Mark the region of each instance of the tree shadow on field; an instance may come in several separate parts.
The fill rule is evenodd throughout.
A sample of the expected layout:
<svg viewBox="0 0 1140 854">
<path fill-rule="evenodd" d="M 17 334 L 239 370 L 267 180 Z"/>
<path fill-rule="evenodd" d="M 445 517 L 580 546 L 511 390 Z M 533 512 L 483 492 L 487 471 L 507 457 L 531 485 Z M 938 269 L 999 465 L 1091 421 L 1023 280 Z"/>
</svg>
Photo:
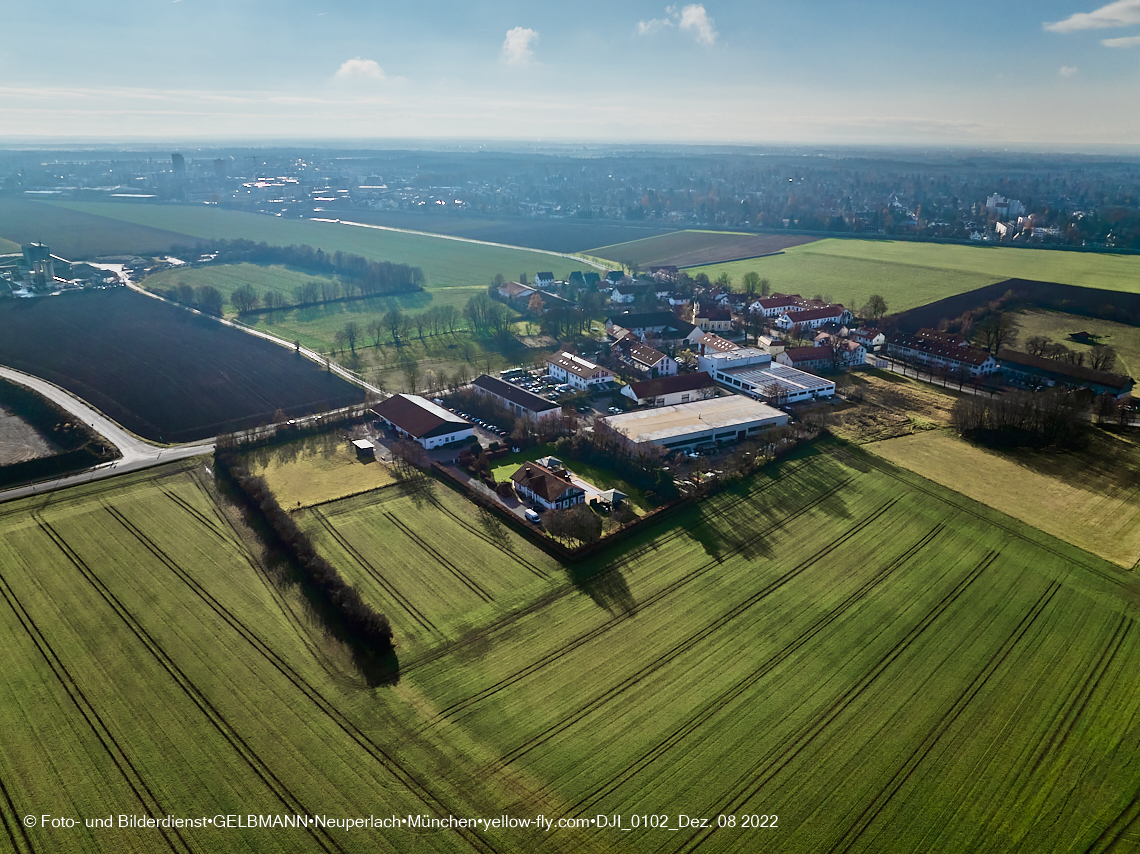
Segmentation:
<svg viewBox="0 0 1140 854">
<path fill-rule="evenodd" d="M 319 648 L 322 641 L 331 641 L 347 654 L 357 675 L 370 688 L 397 685 L 400 678 L 398 653 L 393 649 L 378 653 L 358 641 L 346 628 L 338 612 L 305 576 L 291 552 L 282 545 L 261 514 L 252 512 L 244 496 L 225 477 L 216 476 L 212 484 L 220 501 L 224 501 L 239 512 L 245 525 L 255 534 L 263 550 L 253 563 L 261 569 L 265 576 L 286 602 L 297 602 L 300 606 L 300 615 L 288 607 L 282 609 L 296 630 L 309 635 Z M 322 664 L 331 669 L 339 656 L 332 655 Z"/>
<path fill-rule="evenodd" d="M 605 564 L 587 559 L 577 564 L 573 564 L 565 567 L 569 579 L 574 586 L 589 597 L 597 605 L 615 616 L 635 616 L 637 609 L 637 604 L 620 569 L 620 563 Z"/>
</svg>

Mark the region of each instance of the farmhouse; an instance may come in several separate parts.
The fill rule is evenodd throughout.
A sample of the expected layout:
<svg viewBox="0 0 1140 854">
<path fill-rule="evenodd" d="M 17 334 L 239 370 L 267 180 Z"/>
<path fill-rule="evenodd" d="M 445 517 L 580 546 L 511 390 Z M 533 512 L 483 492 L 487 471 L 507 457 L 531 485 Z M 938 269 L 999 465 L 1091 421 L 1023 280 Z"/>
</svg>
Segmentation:
<svg viewBox="0 0 1140 854">
<path fill-rule="evenodd" d="M 537 421 L 560 415 L 561 411 L 560 405 L 503 380 L 484 374 L 474 380 L 470 385 L 479 394 L 493 398 L 497 403 L 520 417 L 527 417 Z"/>
<path fill-rule="evenodd" d="M 646 283 L 638 282 L 628 282 L 615 285 L 611 294 L 610 298 L 613 303 L 626 304 L 632 303 L 640 296 L 650 293 L 655 293 L 654 286 Z"/>
<path fill-rule="evenodd" d="M 672 450 L 680 449 L 687 450 L 702 446 L 738 441 L 755 437 L 765 429 L 788 424 L 788 415 L 766 404 L 738 395 L 723 397 L 638 411 L 606 418 L 603 422 L 635 448 L 661 447 Z"/>
<path fill-rule="evenodd" d="M 1052 386 L 1059 385 L 1076 388 L 1087 388 L 1098 394 L 1108 393 L 1119 399 L 1131 393 L 1134 383 L 1131 377 L 1098 370 L 1066 362 L 1005 349 L 998 352 L 998 361 L 1004 373 L 1012 378 L 1022 382 Z"/>
<path fill-rule="evenodd" d="M 510 476 L 516 491 L 521 497 L 547 509 L 564 509 L 585 501 L 585 491 L 571 482 L 569 473 L 563 468 L 553 470 L 537 462 L 527 462 Z"/>
<path fill-rule="evenodd" d="M 677 280 L 679 273 L 677 266 L 673 265 L 657 265 L 648 267 L 649 274 L 653 276 L 658 283 L 666 282 L 673 283 Z"/>
<path fill-rule="evenodd" d="M 474 434 L 473 426 L 458 416 L 420 396 L 404 394 L 396 394 L 373 407 L 372 412 L 400 435 L 415 441 L 426 449 L 433 449 L 450 443 L 472 438 Z"/>
<path fill-rule="evenodd" d="M 888 352 L 893 356 L 916 361 L 948 370 L 965 372 L 974 377 L 991 374 L 999 367 L 993 357 L 985 351 L 969 347 L 962 343 L 953 342 L 943 333 L 937 333 L 941 338 L 928 335 L 924 337 L 913 336 L 901 333 L 892 337 L 887 344 Z"/>
<path fill-rule="evenodd" d="M 794 403 L 834 396 L 835 388 L 834 382 L 790 366 L 775 363 L 768 365 L 749 366 L 715 372 L 713 376 L 719 383 L 756 399 L 763 399 L 776 404 Z"/>
<path fill-rule="evenodd" d="M 555 283 L 555 279 L 552 272 L 537 272 L 534 277 L 535 285 L 540 288 L 551 288 Z"/>
<path fill-rule="evenodd" d="M 690 374 L 677 375 L 639 382 L 635 382 L 623 387 L 621 394 L 635 401 L 638 405 L 661 406 L 685 403 L 714 396 L 716 385 L 711 376 L 703 371 Z"/>
<path fill-rule="evenodd" d="M 816 308 L 787 311 L 779 315 L 776 321 L 776 326 L 786 330 L 798 325 L 802 329 L 814 329 L 829 323 L 843 324 L 850 322 L 852 314 L 840 304 Z"/>
<path fill-rule="evenodd" d="M 613 380 L 613 373 L 609 370 L 575 355 L 561 351 L 547 358 L 548 373 L 555 378 L 579 390 L 583 390 L 600 386 Z"/>
<path fill-rule="evenodd" d="M 765 317 L 778 317 L 784 313 L 796 310 L 804 306 L 804 300 L 798 295 L 775 294 L 770 297 L 758 299 L 749 307 L 750 313 L 758 313 Z"/>
<path fill-rule="evenodd" d="M 511 300 L 520 299 L 529 299 L 532 295 L 536 293 L 535 289 L 516 282 L 511 282 L 503 285 L 498 288 L 499 295 L 505 299 Z"/>
<path fill-rule="evenodd" d="M 690 342 L 699 340 L 701 333 L 695 325 L 678 318 L 668 311 L 656 311 L 658 312 L 628 313 L 609 316 L 606 321 L 607 334 L 614 326 L 619 326 L 634 333 L 643 340 L 647 334 L 655 334 L 663 340 L 684 340 Z"/>
</svg>

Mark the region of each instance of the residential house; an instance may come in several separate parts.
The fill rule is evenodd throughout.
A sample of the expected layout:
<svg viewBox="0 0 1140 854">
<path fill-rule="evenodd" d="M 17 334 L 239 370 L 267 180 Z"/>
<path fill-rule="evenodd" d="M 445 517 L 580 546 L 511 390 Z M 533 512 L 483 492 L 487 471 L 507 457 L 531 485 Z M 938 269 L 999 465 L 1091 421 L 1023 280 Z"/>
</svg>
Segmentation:
<svg viewBox="0 0 1140 854">
<path fill-rule="evenodd" d="M 503 285 L 498 288 L 499 295 L 505 299 L 510 300 L 522 299 L 527 300 L 537 291 L 535 289 L 517 282 L 511 282 Z"/>
<path fill-rule="evenodd" d="M 850 337 L 845 337 L 831 333 L 820 333 L 815 340 L 815 347 L 830 347 L 835 355 L 834 366 L 842 368 L 848 368 L 866 363 L 867 350 L 862 344 Z"/>
<path fill-rule="evenodd" d="M 765 317 L 775 318 L 787 312 L 796 310 L 804 306 L 804 300 L 798 295 L 775 294 L 769 297 L 764 297 L 757 300 L 750 305 L 750 312 L 758 313 Z"/>
<path fill-rule="evenodd" d="M 731 330 L 732 315 L 730 309 L 719 307 L 702 302 L 699 307 L 695 308 L 693 322 L 704 332 L 725 332 Z"/>
<path fill-rule="evenodd" d="M 527 462 L 510 476 L 517 494 L 522 498 L 549 510 L 566 508 L 585 502 L 585 490 L 571 482 L 569 471 L 563 468 L 553 470 L 537 462 Z"/>
<path fill-rule="evenodd" d="M 836 355 L 832 347 L 826 344 L 818 346 L 786 349 L 774 358 L 775 362 L 803 371 L 829 371 L 835 363 Z"/>
<path fill-rule="evenodd" d="M 592 389 L 612 381 L 613 373 L 609 370 L 575 355 L 561 351 L 547 358 L 548 374 L 578 390 Z"/>
<path fill-rule="evenodd" d="M 862 345 L 868 353 L 873 353 L 878 352 L 886 342 L 886 337 L 884 333 L 874 328 L 861 327 L 850 330 L 849 337 Z"/>
<path fill-rule="evenodd" d="M 625 359 L 632 368 L 650 377 L 658 377 L 671 376 L 677 374 L 677 362 L 671 357 L 643 343 L 633 343 L 625 350 Z"/>
<path fill-rule="evenodd" d="M 656 300 L 655 286 L 648 283 L 641 282 L 627 281 L 614 286 L 610 296 L 611 302 L 619 304 L 631 304 L 639 297 L 652 293 Z"/>
<path fill-rule="evenodd" d="M 779 315 L 776 320 L 776 324 L 779 328 L 787 330 L 797 326 L 801 329 L 815 329 L 827 323 L 835 323 L 840 324 L 849 323 L 852 318 L 851 312 L 846 309 L 841 305 L 832 305 L 816 308 L 787 311 Z"/>
<path fill-rule="evenodd" d="M 899 333 L 890 338 L 886 345 L 888 353 L 892 356 L 917 361 L 923 364 L 941 368 L 949 372 L 963 372 L 974 378 L 991 374 L 999 368 L 997 362 L 988 352 L 960 344 L 929 337 L 921 337 Z"/>
<path fill-rule="evenodd" d="M 552 272 L 539 272 L 535 274 L 534 280 L 535 284 L 538 288 L 548 288 L 553 287 L 555 283 L 555 279 Z"/>
</svg>

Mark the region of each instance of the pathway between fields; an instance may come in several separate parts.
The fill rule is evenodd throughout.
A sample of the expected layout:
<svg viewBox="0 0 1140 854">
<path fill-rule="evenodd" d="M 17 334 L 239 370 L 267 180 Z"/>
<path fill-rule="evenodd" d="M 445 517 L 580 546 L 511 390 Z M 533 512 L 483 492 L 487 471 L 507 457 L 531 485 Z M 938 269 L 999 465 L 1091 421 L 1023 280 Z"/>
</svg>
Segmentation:
<svg viewBox="0 0 1140 854">
<path fill-rule="evenodd" d="M 111 419 L 67 391 L 47 381 L 0 365 L 0 377 L 32 389 L 47 398 L 90 426 L 118 449 L 122 455 L 121 459 L 100 465 L 77 474 L 15 488 L 0 492 L 0 501 L 46 492 L 72 485 L 140 469 L 171 461 L 213 452 L 215 443 L 212 439 L 166 447 L 154 445 L 127 431 Z"/>
<path fill-rule="evenodd" d="M 311 221 L 338 224 L 428 237 L 527 252 L 543 254 L 564 258 L 586 264 L 600 270 L 609 270 L 610 268 L 581 255 L 551 251 L 457 236 L 386 226 L 337 219 L 319 218 L 311 218 Z"/>
</svg>

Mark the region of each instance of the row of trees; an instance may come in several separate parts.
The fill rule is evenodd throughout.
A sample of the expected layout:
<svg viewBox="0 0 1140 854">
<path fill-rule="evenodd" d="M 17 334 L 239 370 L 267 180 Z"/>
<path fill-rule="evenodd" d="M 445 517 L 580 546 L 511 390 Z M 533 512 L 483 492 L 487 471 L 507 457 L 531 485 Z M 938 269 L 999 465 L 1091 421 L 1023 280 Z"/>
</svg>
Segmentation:
<svg viewBox="0 0 1140 854">
<path fill-rule="evenodd" d="M 278 263 L 322 273 L 338 275 L 350 281 L 362 295 L 371 295 L 421 290 L 425 280 L 422 269 L 405 264 L 373 260 L 357 255 L 337 251 L 330 253 L 305 245 L 277 246 L 240 239 L 200 244 L 193 249 L 174 248 L 176 254 L 214 254 L 214 263 Z"/>
<path fill-rule="evenodd" d="M 392 651 L 392 630 L 386 617 L 373 609 L 324 557 L 319 554 L 307 534 L 298 527 L 292 516 L 281 507 L 272 491 L 263 479 L 255 476 L 232 454 L 220 453 L 216 455 L 219 469 L 231 479 L 246 497 L 250 505 L 261 513 L 281 543 L 287 548 L 305 577 L 328 606 L 338 615 L 350 636 L 374 654 L 383 655 Z"/>
<path fill-rule="evenodd" d="M 1029 336 L 1024 343 L 1025 352 L 1041 357 L 1062 361 L 1079 366 L 1087 365 L 1094 370 L 1110 372 L 1114 369 L 1117 355 L 1114 347 L 1103 345 L 1096 345 L 1085 351 L 1073 350 L 1062 344 L 1053 342 L 1045 335 Z"/>
<path fill-rule="evenodd" d="M 218 289 L 211 286 L 200 286 L 196 288 L 184 283 L 180 283 L 162 294 L 169 299 L 194 308 L 205 313 L 220 317 L 223 313 L 224 297 Z"/>
<path fill-rule="evenodd" d="M 1088 425 L 1087 408 L 1078 394 L 1057 389 L 1041 393 L 1018 392 L 992 397 L 967 395 L 957 401 L 951 411 L 951 424 L 961 435 L 983 444 L 999 447 L 1053 447 L 1070 449 L 1082 447 L 1087 440 Z"/>
</svg>

